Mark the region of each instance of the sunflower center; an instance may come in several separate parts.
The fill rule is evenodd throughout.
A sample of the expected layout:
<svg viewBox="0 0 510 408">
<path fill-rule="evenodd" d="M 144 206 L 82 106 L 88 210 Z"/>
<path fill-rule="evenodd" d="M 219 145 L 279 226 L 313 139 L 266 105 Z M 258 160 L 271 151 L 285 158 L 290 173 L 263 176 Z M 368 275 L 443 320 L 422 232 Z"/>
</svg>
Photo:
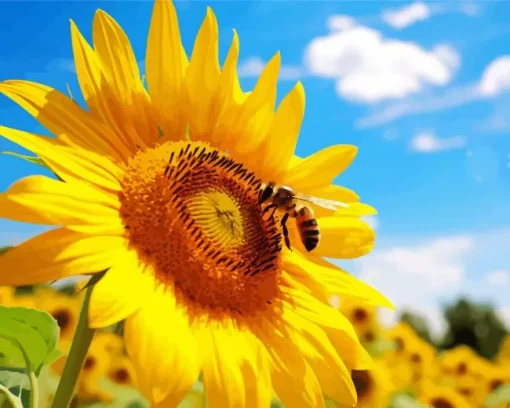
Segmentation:
<svg viewBox="0 0 510 408">
<path fill-rule="evenodd" d="M 355 308 L 353 312 L 353 317 L 354 321 L 358 323 L 362 323 L 366 321 L 369 318 L 368 313 L 365 309 L 359 308 Z"/>
<path fill-rule="evenodd" d="M 281 242 L 280 228 L 276 224 L 277 217 L 270 212 L 264 214 L 258 202 L 260 182 L 252 172 L 222 153 L 201 142 L 169 142 L 153 148 L 138 152 L 129 162 L 123 181 L 123 189 L 120 195 L 121 213 L 130 243 L 137 251 L 142 260 L 153 267 L 156 279 L 163 284 L 175 286 L 177 295 L 182 295 L 193 304 L 209 311 L 226 311 L 250 314 L 265 308 L 277 294 L 279 271 L 278 265 Z"/>
<path fill-rule="evenodd" d="M 492 393 L 494 391 L 502 385 L 504 384 L 504 382 L 498 379 L 494 380 L 492 380 L 490 384 L 490 389 Z"/>
<path fill-rule="evenodd" d="M 96 364 L 96 361 L 94 357 L 88 356 L 85 360 L 83 368 L 83 370 L 88 371 L 92 369 Z"/>
<path fill-rule="evenodd" d="M 466 364 L 462 362 L 457 365 L 457 374 L 462 375 L 467 373 L 467 366 Z"/>
<path fill-rule="evenodd" d="M 60 327 L 61 331 L 65 331 L 66 329 L 70 324 L 71 319 L 70 314 L 67 310 L 61 309 L 57 309 L 59 310 L 56 310 L 51 314 L 53 318 L 57 321 L 58 326 Z"/>
<path fill-rule="evenodd" d="M 358 402 L 364 398 L 369 394 L 372 387 L 372 379 L 368 371 L 362 370 L 364 371 L 352 370 L 351 377 L 355 387 L 358 398 Z"/>
<path fill-rule="evenodd" d="M 436 408 L 454 408 L 454 406 L 451 402 L 444 398 L 440 397 L 436 398 L 435 398 L 431 401 L 431 405 Z"/>
<path fill-rule="evenodd" d="M 128 384 L 130 381 L 130 376 L 127 370 L 123 368 L 122 368 L 115 370 L 112 376 L 113 381 L 118 384 Z"/>
</svg>

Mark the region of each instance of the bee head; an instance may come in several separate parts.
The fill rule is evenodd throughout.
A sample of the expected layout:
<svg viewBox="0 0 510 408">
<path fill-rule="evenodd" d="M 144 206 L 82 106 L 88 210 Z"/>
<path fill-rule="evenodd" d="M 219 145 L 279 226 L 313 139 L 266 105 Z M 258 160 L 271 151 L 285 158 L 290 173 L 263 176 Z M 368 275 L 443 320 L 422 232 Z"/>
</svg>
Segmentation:
<svg viewBox="0 0 510 408">
<path fill-rule="evenodd" d="M 277 205 L 280 206 L 286 206 L 291 203 L 292 200 L 294 195 L 293 191 L 290 187 L 286 186 L 280 186 L 276 192 L 274 200 Z"/>
</svg>

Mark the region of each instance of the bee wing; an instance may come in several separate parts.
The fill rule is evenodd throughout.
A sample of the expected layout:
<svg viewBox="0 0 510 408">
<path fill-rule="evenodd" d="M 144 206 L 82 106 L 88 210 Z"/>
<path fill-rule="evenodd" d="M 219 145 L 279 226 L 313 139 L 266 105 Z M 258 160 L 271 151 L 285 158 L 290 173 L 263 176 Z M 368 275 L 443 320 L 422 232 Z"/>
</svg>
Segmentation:
<svg viewBox="0 0 510 408">
<path fill-rule="evenodd" d="M 340 207 L 345 208 L 349 207 L 349 205 L 345 203 L 328 199 L 324 199 L 300 193 L 296 193 L 294 196 L 295 199 L 308 202 L 324 208 L 332 210 L 336 210 Z"/>
</svg>

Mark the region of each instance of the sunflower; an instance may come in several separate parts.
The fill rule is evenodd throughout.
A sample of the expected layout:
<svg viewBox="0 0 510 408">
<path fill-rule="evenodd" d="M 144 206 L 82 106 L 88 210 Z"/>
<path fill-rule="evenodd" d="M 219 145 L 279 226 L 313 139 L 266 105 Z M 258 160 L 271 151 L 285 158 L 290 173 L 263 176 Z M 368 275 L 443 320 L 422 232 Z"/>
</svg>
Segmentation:
<svg viewBox="0 0 510 408">
<path fill-rule="evenodd" d="M 444 352 L 438 358 L 440 368 L 444 376 L 452 376 L 456 378 L 468 375 L 474 376 L 476 378 L 481 379 L 485 370 L 490 369 L 490 363 L 478 355 L 469 347 L 465 345 L 460 345 L 452 349 Z"/>
<path fill-rule="evenodd" d="M 5 306 L 9 306 L 13 303 L 15 295 L 15 288 L 11 286 L 0 286 L 0 305 Z"/>
<path fill-rule="evenodd" d="M 404 322 L 399 322 L 394 326 L 390 329 L 386 331 L 386 338 L 394 342 L 394 354 L 398 356 L 402 355 L 406 352 L 408 348 L 408 344 L 416 340 L 418 337 L 416 333 L 411 326 Z"/>
<path fill-rule="evenodd" d="M 423 388 L 423 392 L 418 396 L 418 401 L 434 408 L 471 408 L 471 406 L 461 395 L 451 388 L 436 385 L 429 383 Z"/>
<path fill-rule="evenodd" d="M 410 341 L 409 340 L 405 353 L 405 357 L 412 371 L 412 376 L 411 380 L 414 387 L 418 389 L 421 387 L 424 380 L 434 380 L 438 377 L 439 371 L 436 361 L 436 349 L 431 345 L 422 339 L 417 337 Z"/>
<path fill-rule="evenodd" d="M 33 293 L 35 308 L 45 311 L 53 317 L 57 322 L 60 328 L 60 348 L 65 347 L 72 341 L 77 325 L 81 302 L 81 298 L 77 296 L 73 296 L 65 294 L 51 287 L 38 287 Z"/>
<path fill-rule="evenodd" d="M 351 374 L 357 392 L 358 400 L 356 407 L 363 408 L 382 408 L 387 406 L 390 396 L 394 389 L 394 386 L 391 381 L 390 372 L 384 365 L 374 362 L 373 367 L 369 370 L 360 370 L 362 371 L 353 370 Z"/>
<path fill-rule="evenodd" d="M 378 337 L 380 330 L 379 324 L 377 318 L 377 308 L 373 305 L 358 301 L 350 301 L 346 299 L 340 301 L 340 311 L 347 317 L 354 327 L 361 342 L 365 342 L 369 343 L 373 341 Z"/>
<path fill-rule="evenodd" d="M 356 147 L 343 145 L 330 146 L 304 159 L 293 155 L 306 105 L 303 85 L 298 82 L 275 110 L 276 86 L 280 64 L 279 52 L 268 62 L 252 92 L 242 92 L 237 75 L 239 41 L 236 32 L 222 69 L 218 61 L 218 28 L 214 13 L 209 9 L 197 35 L 190 60 L 182 46 L 175 8 L 170 1 L 155 2 L 145 58 L 148 90 L 142 85 L 138 65 L 127 36 L 114 19 L 101 10 L 95 14 L 93 25 L 93 49 L 71 22 L 72 45 L 78 78 L 88 111 L 55 89 L 27 81 L 13 80 L 0 83 L 0 92 L 17 102 L 57 136 L 50 138 L 0 126 L 1 135 L 40 156 L 60 180 L 35 175 L 18 181 L 0 196 L 0 216 L 16 220 L 58 226 L 8 251 L 0 260 L 0 283 L 14 285 L 48 281 L 72 275 L 108 271 L 93 288 L 89 308 L 90 327 L 101 328 L 125 319 L 125 344 L 139 378 L 140 391 L 155 406 L 176 405 L 202 372 L 209 406 L 268 406 L 274 389 L 285 405 L 323 407 L 324 396 L 353 406 L 357 397 L 349 370 L 369 369 L 371 361 L 348 320 L 328 303 L 330 292 L 375 305 L 392 306 L 381 294 L 321 257 L 342 259 L 359 257 L 371 251 L 376 234 L 360 217 L 376 212 L 352 191 L 331 183 L 356 157 Z M 349 208 L 336 211 L 317 209 L 316 218 L 321 230 L 321 242 L 311 255 L 303 246 L 294 223 L 288 222 L 292 252 L 283 243 L 282 213 L 263 210 L 257 201 L 261 183 L 272 180 L 307 194 L 350 203 Z"/>
<path fill-rule="evenodd" d="M 506 335 L 502 341 L 501 341 L 496 360 L 499 364 L 509 364 L 510 362 L 510 335 Z"/>
<path fill-rule="evenodd" d="M 134 369 L 133 365 L 129 358 L 125 356 L 118 356 L 112 359 L 112 363 L 108 371 L 107 376 L 109 380 L 118 385 L 127 386 L 132 386 L 136 384 L 136 373 Z"/>
<path fill-rule="evenodd" d="M 124 343 L 122 337 L 114 333 L 110 332 L 100 332 L 95 334 L 94 338 L 94 342 L 99 346 L 97 347 L 102 347 L 105 351 L 107 353 L 114 357 L 124 355 Z"/>
</svg>

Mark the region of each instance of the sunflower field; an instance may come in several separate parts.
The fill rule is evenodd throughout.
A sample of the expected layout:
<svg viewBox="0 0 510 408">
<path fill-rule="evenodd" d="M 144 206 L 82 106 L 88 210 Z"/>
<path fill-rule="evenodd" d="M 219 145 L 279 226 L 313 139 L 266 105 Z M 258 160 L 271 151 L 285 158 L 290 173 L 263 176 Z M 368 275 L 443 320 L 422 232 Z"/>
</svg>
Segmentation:
<svg viewBox="0 0 510 408">
<path fill-rule="evenodd" d="M 357 406 L 365 408 L 406 407 L 467 408 L 471 407 L 490 408 L 506 408 L 510 406 L 510 335 L 504 337 L 493 359 L 483 358 L 468 346 L 462 344 L 445 351 L 440 351 L 423 339 L 411 325 L 402 321 L 389 328 L 383 327 L 379 321 L 376 308 L 349 302 L 338 305 L 339 309 L 351 321 L 359 338 L 374 359 L 374 366 L 369 370 L 353 371 L 352 376 L 358 396 Z M 125 350 L 122 334 L 122 323 L 96 332 L 86 357 L 70 407 L 97 408 L 141 408 L 151 406 L 136 389 L 136 372 Z M 13 308 L 20 307 L 44 311 L 54 318 L 59 328 L 57 349 L 60 356 L 43 368 L 39 381 L 40 408 L 50 407 L 55 393 L 78 321 L 83 295 L 83 283 L 60 288 L 44 285 L 16 290 L 11 287 L 0 287 L 0 306 Z M 30 390 L 28 378 L 22 372 L 6 369 L 0 373 L 0 384 L 18 393 L 22 401 L 28 406 Z M 206 406 L 203 383 L 199 379 L 178 406 L 184 408 L 201 408 Z M 275 395 L 270 408 L 284 407 Z M 326 398 L 326 407 L 342 407 Z M 4 400 L 2 407 L 10 407 L 9 402 Z"/>
</svg>

